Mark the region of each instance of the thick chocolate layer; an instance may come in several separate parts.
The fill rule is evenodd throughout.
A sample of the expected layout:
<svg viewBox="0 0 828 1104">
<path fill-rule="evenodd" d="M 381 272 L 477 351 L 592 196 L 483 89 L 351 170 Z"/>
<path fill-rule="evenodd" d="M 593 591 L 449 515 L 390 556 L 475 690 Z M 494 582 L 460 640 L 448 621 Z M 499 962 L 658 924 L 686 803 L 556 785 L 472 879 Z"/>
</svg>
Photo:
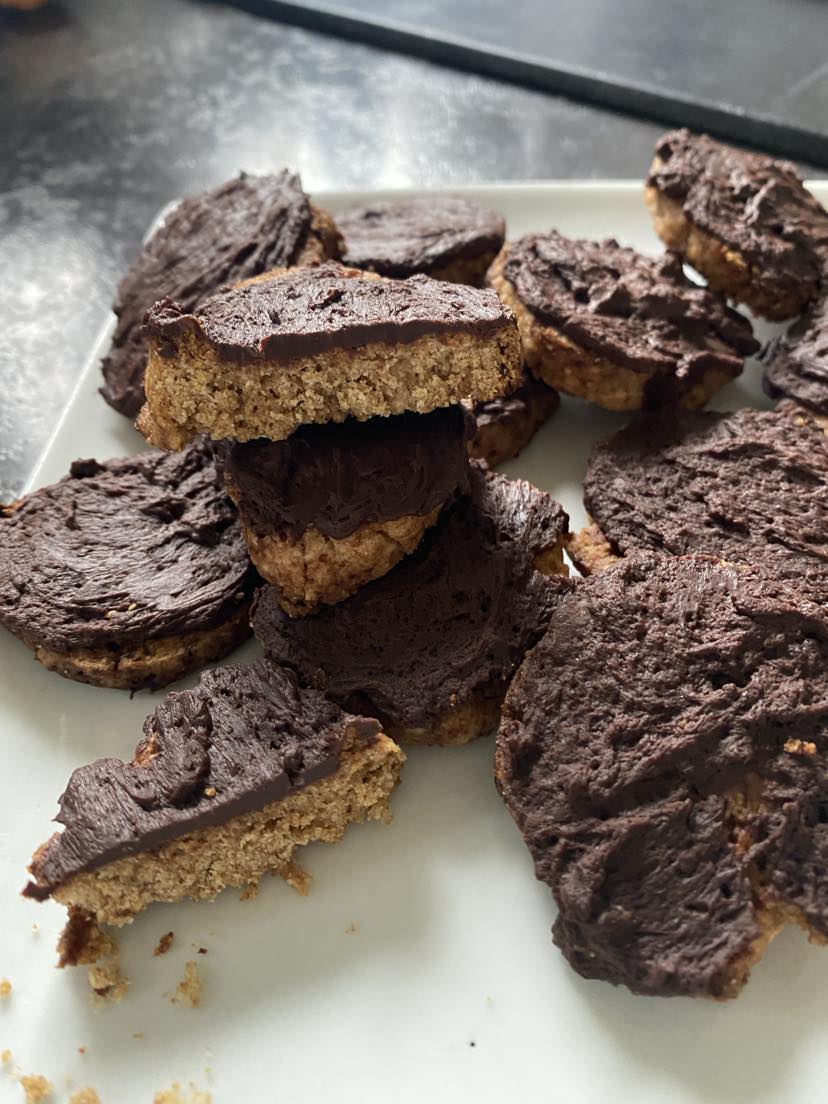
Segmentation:
<svg viewBox="0 0 828 1104">
<path fill-rule="evenodd" d="M 218 824 L 281 799 L 338 770 L 343 744 L 349 734 L 368 744 L 380 731 L 376 721 L 345 715 L 319 692 L 298 688 L 294 675 L 262 659 L 250 666 L 233 665 L 204 672 L 196 688 L 170 693 L 144 723 L 144 736 L 131 763 L 104 758 L 75 770 L 61 799 L 57 821 L 65 826 L 35 857 L 25 894 L 42 900 L 72 876 L 95 869 L 118 858 L 149 850 L 183 835 Z"/>
<path fill-rule="evenodd" d="M 688 221 L 737 251 L 766 278 L 779 283 L 786 289 L 809 298 L 815 293 L 828 259 L 828 213 L 803 185 L 794 165 L 759 154 L 748 152 L 681 129 L 664 135 L 656 145 L 656 158 L 646 183 L 679 204 Z"/>
<path fill-rule="evenodd" d="M 461 407 L 439 409 L 427 414 L 407 413 L 392 417 L 377 417 L 361 423 L 351 418 L 344 423 L 303 427 L 285 441 L 256 440 L 245 443 L 221 442 L 218 447 L 227 485 L 246 525 L 260 535 L 299 535 L 311 526 L 333 539 L 345 537 L 365 524 L 412 515 L 424 516 L 459 492 L 468 492 L 469 465 L 466 447 L 466 418 Z"/>
<path fill-rule="evenodd" d="M 493 291 L 433 280 L 421 275 L 402 281 L 386 279 L 328 262 L 322 265 L 302 267 L 273 278 L 229 289 L 210 297 L 192 312 L 168 299 L 155 304 L 147 319 L 148 331 L 158 340 L 160 355 L 175 355 L 173 342 L 187 334 L 195 334 L 217 350 L 223 358 L 240 363 L 261 359 L 284 360 L 375 343 L 411 343 L 425 336 L 463 332 L 487 338 L 512 324 L 511 315 Z"/>
<path fill-rule="evenodd" d="M 668 413 L 636 417 L 631 424 L 593 448 L 584 485 L 585 506 L 615 549 L 623 555 L 638 548 L 672 554 L 707 552 L 726 560 L 753 564 L 770 576 L 783 580 L 817 603 L 828 606 L 828 440 L 814 425 L 798 425 L 782 413 L 744 409 L 731 413 Z"/>
<path fill-rule="evenodd" d="M 0 622 L 16 634 L 65 653 L 76 648 L 108 648 L 217 627 L 247 602 L 255 580 L 234 508 L 222 488 L 209 449 L 199 444 L 180 453 L 149 452 L 112 461 L 78 460 L 72 466 L 69 475 L 59 483 L 39 489 L 15 505 L 0 512 Z"/>
<path fill-rule="evenodd" d="M 764 357 L 766 364 L 763 382 L 766 392 L 773 398 L 789 398 L 819 414 L 828 414 L 828 295 L 826 295 L 805 315 L 790 328 L 785 336 L 773 342 Z"/>
<path fill-rule="evenodd" d="M 671 253 L 654 259 L 619 245 L 613 238 L 600 242 L 568 239 L 554 230 L 544 234 L 529 234 L 510 245 L 503 273 L 523 304 L 543 324 L 550 325 L 580 346 L 629 370 L 656 375 L 652 391 L 693 380 L 712 369 L 735 375 L 741 370 L 744 357 L 760 349 L 747 319 L 728 307 L 720 295 L 692 283 L 684 274 L 680 259 Z"/>
<path fill-rule="evenodd" d="M 567 516 L 555 501 L 529 484 L 486 472 L 473 464 L 470 497 L 459 499 L 442 517 L 415 554 L 347 600 L 295 621 L 282 612 L 271 587 L 259 592 L 253 623 L 255 632 L 271 657 L 294 668 L 304 684 L 320 687 L 342 707 L 376 716 L 382 721 L 401 728 L 427 728 L 451 708 L 479 697 L 499 700 L 527 649 L 537 641 L 544 627 L 556 585 L 535 569 L 536 554 L 554 544 L 566 532 Z"/>
<path fill-rule="evenodd" d="M 561 584 L 547 634 L 523 664 L 506 698 L 497 746 L 497 784 L 529 847 L 538 877 L 552 888 L 559 910 L 553 936 L 577 972 L 648 994 L 735 995 L 763 929 L 759 914 L 782 908 L 801 916 L 820 936 L 828 935 L 828 776 L 828 622 L 825 612 L 756 572 L 707 559 L 637 556 L 577 584 Z"/>
<path fill-rule="evenodd" d="M 144 374 L 147 356 L 147 340 L 143 327 L 145 314 L 159 298 L 170 296 L 187 312 L 226 283 L 234 283 L 272 269 L 296 263 L 307 241 L 312 219 L 311 209 L 298 175 L 285 170 L 273 176 L 243 175 L 210 191 L 180 202 L 150 239 L 119 286 L 114 310 L 119 319 L 110 350 L 103 362 L 104 385 L 101 392 L 108 403 L 121 412 L 135 418 L 144 401 Z"/>
<path fill-rule="evenodd" d="M 338 218 L 338 224 L 345 238 L 345 263 L 361 269 L 368 269 L 390 277 L 406 277 L 419 273 L 432 274 L 456 261 L 495 255 L 502 246 L 505 234 L 505 222 L 501 216 L 461 197 L 441 197 L 437 196 L 376 203 L 355 209 Z"/>
</svg>

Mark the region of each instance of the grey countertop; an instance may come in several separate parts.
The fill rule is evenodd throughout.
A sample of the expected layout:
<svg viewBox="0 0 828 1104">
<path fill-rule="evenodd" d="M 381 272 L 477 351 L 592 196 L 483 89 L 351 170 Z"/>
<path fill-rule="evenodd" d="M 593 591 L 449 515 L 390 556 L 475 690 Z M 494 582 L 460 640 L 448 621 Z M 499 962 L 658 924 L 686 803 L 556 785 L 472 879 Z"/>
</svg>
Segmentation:
<svg viewBox="0 0 828 1104">
<path fill-rule="evenodd" d="M 262 172 L 287 164 L 301 172 L 307 190 L 455 184 L 528 178 L 641 177 L 660 127 L 555 97 L 274 23 L 232 8 L 188 0 L 62 0 L 33 15 L 0 14 L 0 250 L 4 271 L 0 318 L 0 501 L 18 493 L 38 458 L 107 315 L 116 284 L 157 210 L 175 197 L 199 191 L 243 169 Z"/>
</svg>

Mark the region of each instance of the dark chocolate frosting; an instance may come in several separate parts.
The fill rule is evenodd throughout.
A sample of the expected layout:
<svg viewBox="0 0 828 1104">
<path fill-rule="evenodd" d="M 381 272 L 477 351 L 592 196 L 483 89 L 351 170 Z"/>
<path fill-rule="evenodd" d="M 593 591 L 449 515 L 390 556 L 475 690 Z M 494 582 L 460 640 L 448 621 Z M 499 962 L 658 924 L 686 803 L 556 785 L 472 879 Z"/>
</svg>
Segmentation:
<svg viewBox="0 0 828 1104">
<path fill-rule="evenodd" d="M 748 956 L 763 932 L 760 916 L 780 906 L 794 911 L 821 937 L 828 935 L 828 709 L 828 622 L 822 610 L 754 571 L 699 557 L 680 558 L 637 555 L 578 584 L 561 583 L 547 633 L 519 670 L 504 704 L 496 756 L 498 786 L 530 849 L 538 878 L 552 888 L 559 910 L 553 937 L 577 972 L 646 994 L 734 996 L 750 964 Z"/>
<path fill-rule="evenodd" d="M 286 534 L 297 536 L 312 526 L 331 538 L 346 537 L 364 524 L 412 515 L 426 515 L 458 493 L 468 491 L 469 465 L 466 447 L 466 421 L 462 407 L 440 408 L 428 414 L 406 413 L 392 417 L 377 417 L 361 422 L 351 419 L 339 424 L 304 426 L 284 441 L 256 440 L 244 443 L 223 442 L 218 446 L 227 485 L 245 524 L 259 535 Z"/>
<path fill-rule="evenodd" d="M 270 657 L 295 669 L 303 683 L 320 687 L 342 707 L 373 715 L 392 727 L 427 727 L 453 707 L 478 696 L 498 701 L 527 649 L 537 641 L 545 626 L 555 585 L 535 568 L 536 555 L 559 540 L 566 530 L 567 515 L 551 497 L 522 481 L 512 481 L 472 465 L 471 497 L 459 499 L 441 518 L 413 555 L 345 601 L 303 618 L 293 620 L 282 611 L 271 587 L 258 592 L 253 627 Z"/>
<path fill-rule="evenodd" d="M 147 339 L 143 329 L 144 317 L 154 302 L 167 295 L 188 312 L 202 299 L 218 290 L 224 283 L 233 283 L 296 262 L 305 246 L 312 221 L 311 209 L 298 175 L 285 170 L 273 176 L 242 175 L 210 191 L 180 202 L 148 241 L 118 288 L 114 309 L 118 319 L 111 349 L 103 361 L 104 385 L 101 392 L 108 403 L 125 415 L 135 418 L 144 401 L 144 373 L 147 356 Z"/>
<path fill-rule="evenodd" d="M 655 258 L 647 257 L 610 239 L 600 242 L 568 239 L 554 230 L 544 234 L 529 234 L 510 245 L 503 273 L 521 301 L 541 323 L 549 324 L 579 345 L 627 369 L 656 375 L 653 390 L 691 383 L 706 371 L 714 369 L 736 376 L 741 370 L 744 357 L 760 349 L 747 319 L 730 308 L 719 294 L 693 284 L 684 274 L 680 259 L 672 253 Z"/>
<path fill-rule="evenodd" d="M 549 415 L 558 407 L 560 400 L 556 391 L 534 376 L 527 376 L 519 387 L 511 393 L 486 402 L 473 404 L 473 413 L 478 431 L 499 426 L 509 425 L 516 419 L 524 416 L 531 411 L 535 403 L 542 402 Z"/>
<path fill-rule="evenodd" d="M 799 425 L 784 413 L 743 409 L 730 414 L 673 412 L 636 417 L 629 425 L 594 448 L 583 487 L 586 508 L 615 549 L 624 554 L 637 548 L 678 555 L 703 551 L 729 561 L 748 562 L 799 589 L 809 599 L 828 606 L 828 440 L 814 425 Z"/>
<path fill-rule="evenodd" d="M 221 486 L 211 454 L 204 445 L 195 445 L 178 454 L 154 450 L 129 458 L 106 461 L 78 460 L 63 481 L 40 489 L 0 513 L 0 622 L 15 633 L 62 652 L 80 648 L 106 648 L 219 626 L 247 603 L 255 580 L 234 508 Z"/>
<path fill-rule="evenodd" d="M 405 277 L 418 273 L 429 274 L 458 260 L 496 255 L 503 243 L 506 224 L 501 216 L 465 198 L 434 196 L 376 203 L 351 210 L 338 218 L 338 225 L 345 238 L 345 263 L 361 269 L 367 269 L 392 277 Z"/>
<path fill-rule="evenodd" d="M 810 311 L 790 328 L 785 336 L 772 342 L 765 354 L 766 366 L 763 382 L 766 392 L 773 398 L 789 398 L 819 414 L 828 414 L 828 295 L 824 295 Z"/>
<path fill-rule="evenodd" d="M 31 869 L 33 879 L 23 893 L 41 900 L 74 875 L 93 870 L 113 860 L 148 850 L 196 830 L 225 822 L 231 817 L 262 808 L 337 770 L 344 743 L 349 736 L 366 744 L 375 741 L 380 728 L 376 721 L 345 715 L 319 692 L 298 688 L 294 675 L 262 659 L 250 666 L 233 665 L 204 672 L 196 688 L 168 694 L 144 724 L 144 736 L 130 764 L 109 757 L 75 770 L 61 799 L 57 821 L 65 826 L 36 856 Z"/>
<path fill-rule="evenodd" d="M 158 339 L 160 355 L 174 355 L 173 341 L 185 334 L 196 333 L 229 360 L 242 362 L 265 358 L 278 360 L 309 356 L 338 348 L 355 348 L 372 342 L 407 343 L 428 335 L 467 332 L 486 338 L 512 325 L 512 314 L 503 306 L 494 291 L 438 281 L 420 275 L 401 281 L 386 279 L 331 263 L 297 268 L 285 274 L 218 293 L 205 301 L 192 312 L 168 299 L 155 304 L 147 319 L 148 332 Z"/>
<path fill-rule="evenodd" d="M 793 164 L 722 144 L 705 135 L 696 135 L 684 129 L 665 134 L 656 145 L 656 158 L 646 183 L 681 205 L 685 217 L 695 225 L 737 251 L 763 275 L 808 300 L 814 295 L 828 256 L 828 214 L 818 201 L 806 190 Z"/>
</svg>

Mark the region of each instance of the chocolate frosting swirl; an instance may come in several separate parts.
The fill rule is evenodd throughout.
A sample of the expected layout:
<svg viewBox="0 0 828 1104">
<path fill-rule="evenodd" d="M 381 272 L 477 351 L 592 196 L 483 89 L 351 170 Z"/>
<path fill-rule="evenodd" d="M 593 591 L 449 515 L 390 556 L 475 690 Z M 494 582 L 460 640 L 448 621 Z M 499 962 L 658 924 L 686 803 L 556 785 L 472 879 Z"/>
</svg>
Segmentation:
<svg viewBox="0 0 828 1104">
<path fill-rule="evenodd" d="M 651 259 L 619 244 L 612 238 L 601 242 L 568 239 L 554 230 L 544 234 L 529 234 L 510 245 L 503 273 L 522 303 L 542 323 L 550 325 L 579 345 L 629 370 L 661 376 L 663 386 L 672 381 L 689 382 L 713 368 L 735 376 L 741 371 L 744 357 L 760 349 L 747 319 L 728 307 L 720 295 L 692 283 L 684 274 L 680 259 L 674 253 Z"/>
<path fill-rule="evenodd" d="M 109 353 L 103 360 L 104 387 L 100 390 L 107 402 L 123 414 L 135 418 L 144 401 L 144 374 L 147 356 L 147 338 L 143 328 L 144 317 L 155 301 L 169 295 L 187 312 L 226 283 L 234 283 L 272 269 L 296 263 L 307 241 L 312 219 L 311 208 L 298 175 L 285 170 L 275 175 L 257 176 L 244 174 L 203 194 L 181 201 L 147 242 L 119 286 L 114 308 L 118 321 Z"/>
<path fill-rule="evenodd" d="M 559 910 L 553 937 L 577 972 L 646 994 L 733 996 L 741 983 L 767 911 L 783 907 L 824 938 L 828 933 L 828 706 L 828 623 L 825 612 L 756 572 L 698 557 L 680 558 L 638 555 L 575 585 L 558 584 L 558 599 L 545 637 L 525 661 L 507 696 L 497 743 L 497 784 L 530 849 L 538 878 L 552 888 Z"/>
<path fill-rule="evenodd" d="M 455 196 L 428 196 L 396 201 L 380 202 L 353 209 L 337 219 L 346 240 L 344 262 L 356 268 L 367 269 L 392 277 L 405 277 L 418 273 L 431 273 L 461 259 L 472 259 L 488 254 L 493 257 L 503 245 L 506 224 L 501 216 L 467 199 Z"/>
<path fill-rule="evenodd" d="M 466 493 L 469 485 L 469 465 L 466 447 L 466 420 L 461 406 L 420 414 L 406 413 L 392 417 L 378 417 L 362 422 L 350 419 L 343 423 L 302 427 L 285 441 L 221 442 L 218 447 L 228 490 L 236 502 L 245 525 L 259 535 L 290 534 L 297 537 L 311 526 L 333 539 L 347 536 L 365 524 L 412 515 L 424 516 L 459 492 Z"/>
<path fill-rule="evenodd" d="M 502 304 L 494 291 L 438 281 L 419 275 L 403 281 L 382 278 L 328 262 L 320 265 L 301 267 L 271 278 L 228 289 L 209 298 L 192 312 L 168 299 L 156 303 L 146 319 L 149 332 L 158 340 L 160 355 L 174 355 L 173 341 L 187 333 L 194 333 L 218 350 L 224 358 L 242 363 L 264 358 L 280 360 L 310 356 L 339 348 L 356 348 L 372 342 L 409 343 L 428 335 L 461 332 L 490 337 L 513 324 L 511 313 Z"/>
<path fill-rule="evenodd" d="M 78 460 L 63 481 L 40 489 L 0 513 L 0 622 L 15 633 L 60 651 L 117 646 L 219 626 L 248 601 L 255 580 L 234 508 L 221 487 L 211 455 L 204 445 L 194 445 L 181 453 L 169 454 L 155 450 L 129 458 L 106 461 Z"/>
<path fill-rule="evenodd" d="M 722 144 L 705 135 L 696 135 L 684 129 L 665 134 L 656 145 L 656 157 L 646 183 L 681 205 L 683 213 L 691 223 L 735 249 L 752 265 L 797 295 L 804 290 L 806 299 L 814 295 L 828 259 L 828 213 L 805 188 L 793 164 Z"/>
<path fill-rule="evenodd" d="M 828 295 L 824 295 L 813 308 L 790 328 L 785 336 L 771 343 L 763 356 L 766 362 L 763 384 L 768 395 L 773 398 L 789 398 L 819 414 L 828 414 Z"/>
<path fill-rule="evenodd" d="M 673 412 L 636 417 L 628 426 L 593 448 L 584 485 L 584 504 L 612 545 L 623 554 L 638 548 L 672 554 L 706 552 L 730 561 L 751 563 L 771 577 L 784 580 L 814 602 L 828 606 L 828 440 L 814 425 L 799 425 L 783 413 L 745 409 L 729 414 Z"/>
<path fill-rule="evenodd" d="M 43 900 L 67 879 L 122 857 L 149 850 L 186 834 L 218 824 L 281 799 L 337 770 L 345 740 L 349 736 L 367 744 L 375 740 L 380 730 L 376 721 L 346 715 L 317 691 L 300 689 L 293 675 L 263 659 L 250 666 L 233 665 L 204 672 L 196 688 L 168 694 L 144 724 L 144 737 L 130 764 L 109 757 L 75 770 L 61 799 L 57 821 L 65 826 L 35 857 L 25 895 Z"/>
<path fill-rule="evenodd" d="M 566 532 L 567 516 L 554 499 L 525 482 L 509 480 L 472 464 L 471 497 L 459 499 L 426 536 L 416 553 L 345 601 L 303 618 L 292 620 L 280 608 L 271 587 L 259 592 L 253 620 L 254 630 L 271 658 L 295 668 L 303 684 L 318 686 L 344 708 L 357 710 L 399 727 L 426 727 L 455 705 L 461 705 L 479 696 L 499 700 L 526 650 L 536 642 L 545 626 L 555 585 L 535 568 L 536 555 L 555 544 Z"/>
</svg>

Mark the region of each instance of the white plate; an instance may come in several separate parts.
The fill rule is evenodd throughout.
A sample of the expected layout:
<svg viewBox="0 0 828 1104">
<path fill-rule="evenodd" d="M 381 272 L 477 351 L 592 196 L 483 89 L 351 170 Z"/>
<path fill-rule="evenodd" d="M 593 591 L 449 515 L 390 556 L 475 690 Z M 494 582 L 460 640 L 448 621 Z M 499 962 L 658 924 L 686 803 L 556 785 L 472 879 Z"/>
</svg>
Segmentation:
<svg viewBox="0 0 828 1104">
<path fill-rule="evenodd" d="M 0 1049 L 11 1048 L 20 1071 L 47 1074 L 64 1100 L 71 1084 L 96 1086 L 104 1104 L 149 1104 L 154 1093 L 175 1081 L 211 1092 L 216 1103 L 334 1101 L 338 1104 L 540 1101 L 642 1103 L 823 1101 L 828 1080 L 828 955 L 791 931 L 778 938 L 737 1002 L 647 999 L 575 976 L 550 941 L 553 907 L 550 891 L 536 882 L 523 841 L 493 789 L 490 739 L 464 749 L 413 749 L 393 804 L 394 824 L 353 827 L 339 846 L 306 848 L 300 859 L 315 879 L 307 900 L 275 878 L 265 880 L 257 899 L 242 903 L 234 890 L 212 903 L 154 906 L 122 933 L 122 960 L 132 988 L 121 1005 L 92 1008 L 84 969 L 56 971 L 53 947 L 65 913 L 52 903 L 40 906 L 18 897 L 31 851 L 48 835 L 57 800 L 73 767 L 102 755 L 129 757 L 158 696 L 99 690 L 68 682 L 42 669 L 23 646 L 4 633 L 0 641 L 0 745 L 3 773 L 0 831 L 0 976 L 11 979 L 15 993 L 0 1005 Z M 570 235 L 616 237 L 645 251 L 659 251 L 637 184 L 578 183 L 457 188 L 506 214 L 510 236 L 554 225 Z M 591 443 L 624 419 L 567 399 L 522 457 L 505 469 L 554 492 L 577 526 L 584 520 L 579 486 Z M 107 457 L 137 451 L 141 440 L 98 396 L 98 348 L 34 477 L 33 486 L 59 479 L 77 456 Z M 203 982 L 203 1006 L 193 1011 L 172 1006 L 168 999 L 190 958 L 197 961 Z M 766 405 L 756 364 L 720 394 L 715 406 Z M 377 196 L 362 194 L 316 196 L 331 211 Z M 11 1076 L 0 1073 L 0 1101 L 19 1101 L 23 1095 Z M 155 942 L 167 930 L 175 930 L 173 950 L 153 958 Z M 248 643 L 236 658 L 254 656 L 257 645 Z M 828 184 L 813 189 L 825 203 Z"/>
</svg>

